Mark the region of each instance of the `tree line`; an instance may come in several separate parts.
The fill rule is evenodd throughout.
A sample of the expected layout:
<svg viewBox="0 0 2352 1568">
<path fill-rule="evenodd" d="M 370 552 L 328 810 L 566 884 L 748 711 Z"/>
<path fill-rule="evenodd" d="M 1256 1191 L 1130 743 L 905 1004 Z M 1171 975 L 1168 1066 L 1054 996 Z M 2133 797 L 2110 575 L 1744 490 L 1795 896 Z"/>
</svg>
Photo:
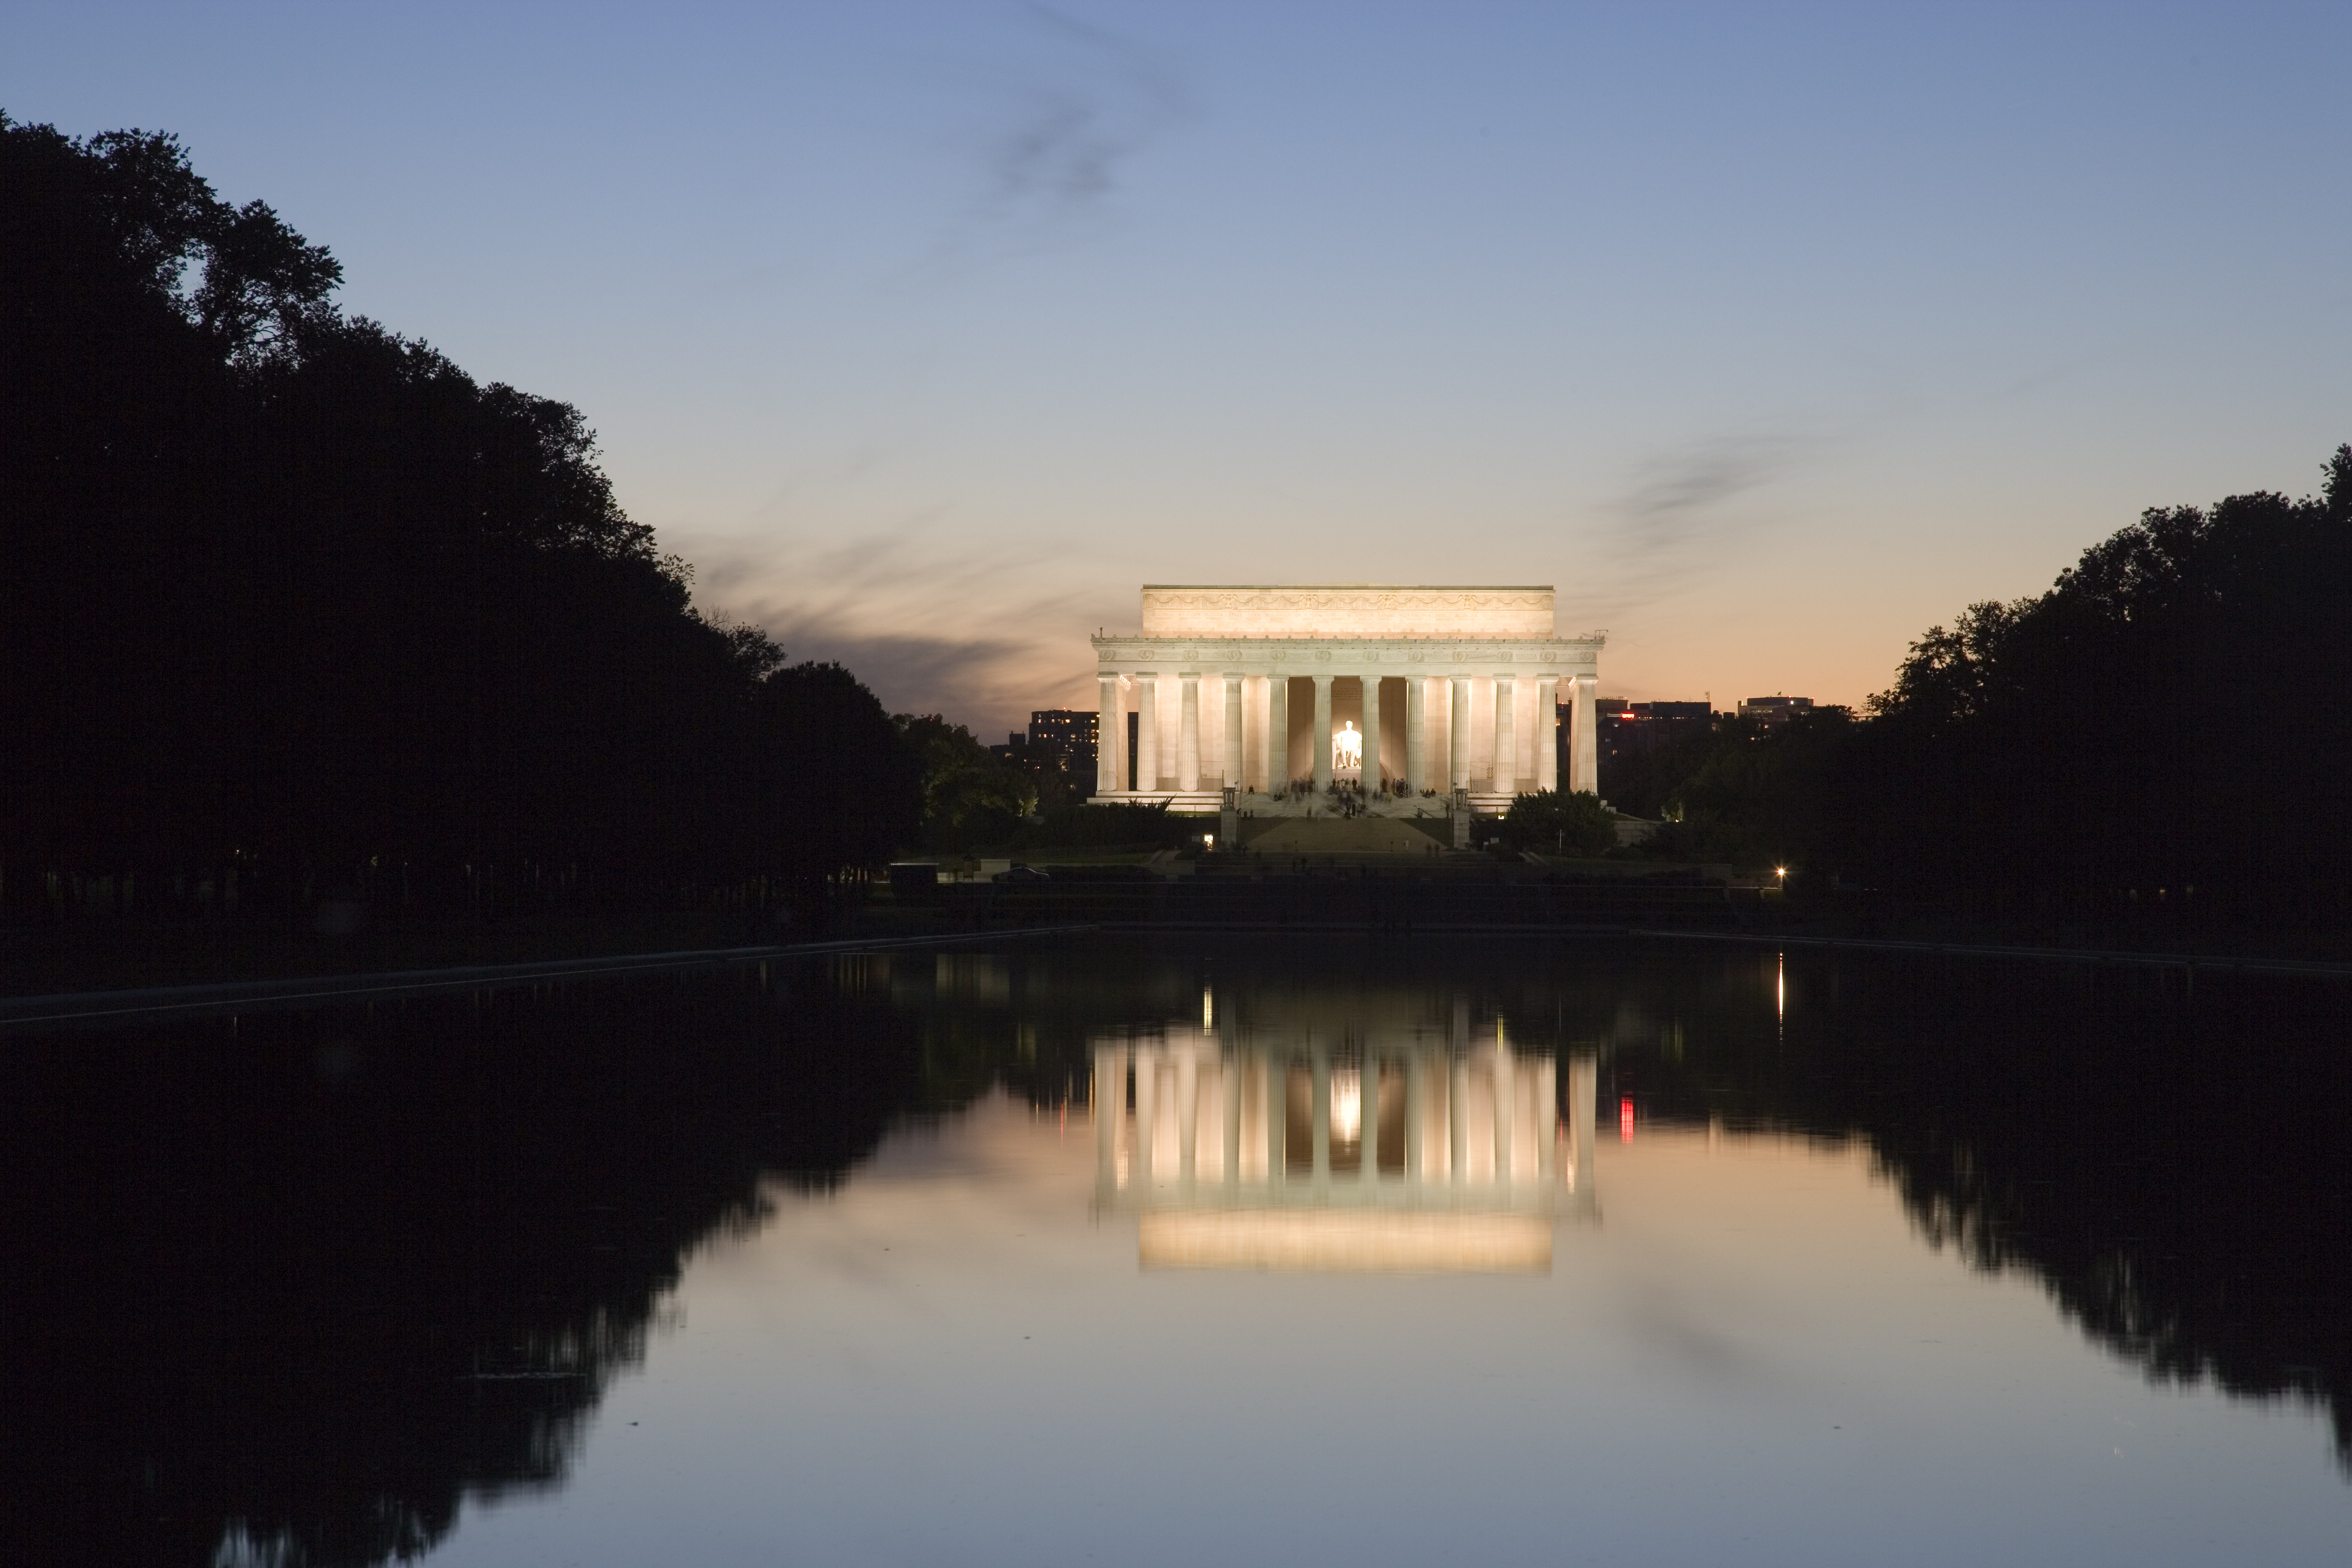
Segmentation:
<svg viewBox="0 0 2352 1568">
<path fill-rule="evenodd" d="M 793 661 L 763 633 L 698 613 L 688 569 L 617 504 L 584 417 L 570 405 L 474 379 L 432 347 L 335 307 L 340 265 L 261 203 L 219 199 L 173 136 L 129 130 L 80 139 L 0 119 L 0 906 L 16 912 L 165 904 L 290 910 L 331 894 L 425 909 L 807 894 L 885 858 L 922 830 L 922 762 L 871 693 L 839 665 Z"/>
<path fill-rule="evenodd" d="M 1980 602 L 1913 642 L 1892 683 L 1858 715 L 1820 711 L 1767 730 L 1726 718 L 1710 734 L 1666 747 L 1612 794 L 1620 806 L 1669 818 L 1648 852 L 1691 858 L 1772 859 L 1801 865 L 1815 885 L 1870 886 L 1916 900 L 1992 914 L 2158 918 L 2342 925 L 2352 913 L 2352 827 L 2345 762 L 2352 753 L 2352 710 L 2333 700 L 2329 680 L 2352 657 L 2352 445 L 2325 463 L 2321 493 L 2300 500 L 2268 491 L 2156 509 L 2089 550 L 2044 593 L 2008 603 Z"/>
</svg>

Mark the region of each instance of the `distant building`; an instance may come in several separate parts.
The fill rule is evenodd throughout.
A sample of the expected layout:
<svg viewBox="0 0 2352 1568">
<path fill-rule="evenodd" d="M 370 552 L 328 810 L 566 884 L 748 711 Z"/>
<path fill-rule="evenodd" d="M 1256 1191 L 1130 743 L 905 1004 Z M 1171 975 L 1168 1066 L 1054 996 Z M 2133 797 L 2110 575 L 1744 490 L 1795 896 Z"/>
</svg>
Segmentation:
<svg viewBox="0 0 2352 1568">
<path fill-rule="evenodd" d="M 1710 732 L 1715 714 L 1707 701 L 1630 701 L 1621 698 L 1602 697 L 1596 700 L 1596 738 L 1601 793 L 1606 795 L 1612 779 L 1622 778 L 1624 764 L 1675 741 Z"/>
<path fill-rule="evenodd" d="M 1738 714 L 1742 719 L 1755 721 L 1759 727 L 1768 728 L 1813 710 L 1815 705 L 1811 698 L 1777 695 L 1745 699 L 1738 706 Z"/>
<path fill-rule="evenodd" d="M 1029 746 L 1055 756 L 1073 779 L 1082 781 L 1093 775 L 1097 752 L 1098 716 L 1095 711 L 1076 710 L 1034 710 L 1027 736 Z"/>
</svg>

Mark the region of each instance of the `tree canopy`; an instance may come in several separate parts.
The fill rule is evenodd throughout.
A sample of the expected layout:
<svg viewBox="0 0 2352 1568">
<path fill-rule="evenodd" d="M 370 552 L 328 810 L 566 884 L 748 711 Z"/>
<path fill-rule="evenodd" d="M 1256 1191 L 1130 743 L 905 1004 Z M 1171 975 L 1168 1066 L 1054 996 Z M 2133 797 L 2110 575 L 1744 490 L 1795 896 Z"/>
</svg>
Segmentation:
<svg viewBox="0 0 2352 1568">
<path fill-rule="evenodd" d="M 0 872 L 6 899 L 37 898 L 23 873 L 125 872 L 297 892 L 339 879 L 379 886 L 396 867 L 405 897 L 480 896 L 487 868 L 625 899 L 746 877 L 806 882 L 877 859 L 916 831 L 919 785 L 878 702 L 838 666 L 793 666 L 762 632 L 713 622 L 691 605 L 688 570 L 617 503 L 584 416 L 569 405 L 472 378 L 432 347 L 334 308 L 340 266 L 259 201 L 236 206 L 217 197 L 171 135 L 132 131 L 76 139 L 0 119 L 0 728 L 14 742 L 0 755 Z"/>
<path fill-rule="evenodd" d="M 1763 734 L 1729 721 L 1677 758 L 1681 781 L 1664 793 L 1671 824 L 1656 852 L 1685 853 L 1699 845 L 1797 859 L 1925 898 L 2021 910 L 2186 911 L 2198 917 L 2341 922 L 2352 912 L 2352 804 L 2341 759 L 2352 752 L 2352 712 L 2333 700 L 2327 680 L 2352 658 L 2352 447 L 2340 447 L 2324 466 L 2322 492 L 2298 500 L 2268 491 L 2157 509 L 2090 549 L 2043 594 L 2010 603 L 1980 602 L 1922 635 L 1863 720 L 1817 715 Z"/>
</svg>

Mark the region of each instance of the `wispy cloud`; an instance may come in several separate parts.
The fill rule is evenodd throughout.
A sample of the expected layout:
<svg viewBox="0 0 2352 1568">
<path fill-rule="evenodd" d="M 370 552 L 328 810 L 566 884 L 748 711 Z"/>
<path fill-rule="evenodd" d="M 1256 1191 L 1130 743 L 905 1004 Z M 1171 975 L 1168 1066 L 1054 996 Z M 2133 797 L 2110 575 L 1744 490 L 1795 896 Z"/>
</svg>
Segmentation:
<svg viewBox="0 0 2352 1568">
<path fill-rule="evenodd" d="M 1165 133 L 1193 118 L 1193 96 L 1172 54 L 1153 45 L 1042 4 L 1019 7 L 1020 26 L 1012 41 L 1021 58 L 993 72 L 984 89 L 990 108 L 962 141 L 979 175 L 978 189 L 925 260 L 925 270 L 1063 245 L 1099 231 L 1135 161 Z"/>
<path fill-rule="evenodd" d="M 990 203 L 1000 210 L 1022 209 L 1064 216 L 1091 207 L 1114 192 L 1124 165 L 1162 132 L 1190 117 L 1192 99 L 1168 56 L 1142 42 L 1033 3 L 1024 12 L 1045 38 L 1058 45 L 1068 70 L 1055 81 L 1027 88 L 1013 117 L 991 138 L 985 148 L 992 181 Z"/>
<path fill-rule="evenodd" d="M 758 556 L 721 557 L 702 571 L 703 596 L 728 615 L 763 626 L 797 659 L 839 659 L 895 711 L 941 711 L 953 720 L 990 730 L 1024 722 L 1032 709 L 1057 704 L 1080 686 L 1092 668 L 1075 661 L 1070 628 L 1086 621 L 1086 598 L 1046 569 L 1068 557 L 1066 549 L 1045 543 L 1024 550 L 960 547 L 948 509 L 931 509 L 828 545 L 762 546 Z"/>
<path fill-rule="evenodd" d="M 1704 437 L 1660 453 L 1633 469 L 1628 486 L 1602 510 L 1601 525 L 1591 533 L 1591 563 L 1575 599 L 1578 613 L 1603 616 L 1637 609 L 1682 591 L 1707 574 L 1736 537 L 1757 528 L 1765 516 L 1753 503 L 1756 493 L 1811 457 L 1819 438 L 1788 434 L 1748 434 Z"/>
</svg>

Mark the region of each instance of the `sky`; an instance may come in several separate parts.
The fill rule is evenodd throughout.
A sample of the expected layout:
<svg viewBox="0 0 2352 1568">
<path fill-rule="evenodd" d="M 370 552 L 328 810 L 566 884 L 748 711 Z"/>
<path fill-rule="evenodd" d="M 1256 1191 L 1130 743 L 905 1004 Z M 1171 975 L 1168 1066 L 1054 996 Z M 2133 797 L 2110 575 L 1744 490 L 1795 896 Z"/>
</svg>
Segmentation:
<svg viewBox="0 0 2352 1568">
<path fill-rule="evenodd" d="M 2260 489 L 2310 493 L 2327 452 L 2352 436 L 2351 103 L 2339 89 L 2352 8 L 2339 4 L 1619 5 L 1164 0 L 692 5 L 0 5 L 0 110 L 76 134 L 131 126 L 177 132 L 224 197 L 263 200 L 344 264 L 343 306 L 441 349 L 471 373 L 583 408 L 625 507 L 690 563 L 705 611 L 769 626 L 795 658 L 842 659 L 897 710 L 939 710 L 988 735 L 1045 706 L 1093 706 L 1090 632 L 1135 626 L 1143 582 L 1555 584 L 1562 636 L 1606 629 L 1601 688 L 1634 700 L 1793 694 L 1853 703 L 1886 686 L 1909 641 L 1973 601 L 2027 595 L 2143 509 Z"/>
</svg>

